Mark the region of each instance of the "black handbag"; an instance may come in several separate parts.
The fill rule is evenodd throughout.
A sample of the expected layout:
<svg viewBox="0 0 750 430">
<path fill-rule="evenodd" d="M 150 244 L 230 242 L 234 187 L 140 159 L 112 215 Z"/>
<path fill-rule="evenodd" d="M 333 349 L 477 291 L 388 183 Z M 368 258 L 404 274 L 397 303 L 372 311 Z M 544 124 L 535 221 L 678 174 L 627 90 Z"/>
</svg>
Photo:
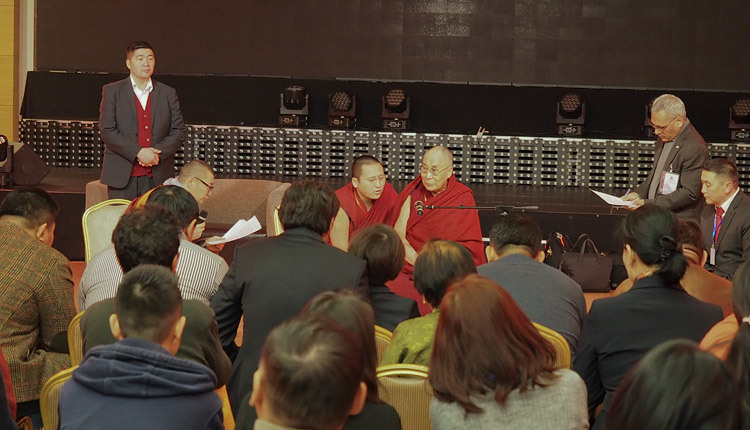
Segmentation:
<svg viewBox="0 0 750 430">
<path fill-rule="evenodd" d="M 564 253 L 561 258 L 559 269 L 569 276 L 581 286 L 584 292 L 609 292 L 611 289 L 610 277 L 613 264 L 612 259 L 604 254 L 599 252 L 596 246 L 587 234 L 583 233 L 578 239 L 570 252 Z"/>
</svg>

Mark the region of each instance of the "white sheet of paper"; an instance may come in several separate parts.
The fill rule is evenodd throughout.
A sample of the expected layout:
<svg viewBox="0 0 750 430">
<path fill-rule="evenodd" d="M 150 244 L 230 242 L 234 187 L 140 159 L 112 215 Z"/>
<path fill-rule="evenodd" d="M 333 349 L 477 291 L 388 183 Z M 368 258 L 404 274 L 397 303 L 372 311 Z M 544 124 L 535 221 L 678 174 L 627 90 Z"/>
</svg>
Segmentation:
<svg viewBox="0 0 750 430">
<path fill-rule="evenodd" d="M 618 197 L 605 193 L 589 189 L 593 192 L 607 203 L 614 206 L 636 207 L 635 203 L 631 201 L 625 201 Z"/>
<path fill-rule="evenodd" d="M 205 243 L 212 245 L 230 242 L 242 238 L 258 231 L 262 228 L 256 216 L 254 216 L 249 220 L 239 219 L 222 237 L 215 236 L 206 240 Z"/>
</svg>

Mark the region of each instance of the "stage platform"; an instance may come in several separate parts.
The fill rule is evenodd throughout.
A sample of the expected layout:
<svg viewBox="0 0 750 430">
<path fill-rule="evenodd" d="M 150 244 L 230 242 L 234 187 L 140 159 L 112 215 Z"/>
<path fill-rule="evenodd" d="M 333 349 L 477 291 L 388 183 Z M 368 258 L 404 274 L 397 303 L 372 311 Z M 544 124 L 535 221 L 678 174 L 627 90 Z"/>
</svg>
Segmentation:
<svg viewBox="0 0 750 430">
<path fill-rule="evenodd" d="M 474 192 L 477 205 L 494 209 L 480 210 L 480 220 L 483 234 L 485 238 L 496 218 L 504 212 L 503 207 L 512 206 L 538 206 L 536 210 L 523 211 L 541 226 L 545 238 L 550 232 L 559 231 L 565 233 L 574 239 L 581 233 L 589 233 L 602 252 L 620 251 L 621 245 L 617 230 L 627 211 L 610 207 L 589 190 L 581 187 L 522 186 L 502 185 L 468 184 Z M 62 210 L 58 218 L 54 247 L 62 252 L 72 261 L 84 261 L 84 251 L 81 218 L 85 209 L 85 186 L 87 182 L 98 179 L 100 169 L 68 168 L 53 167 L 49 175 L 39 185 L 51 194 Z M 338 188 L 347 182 L 343 177 L 330 178 L 313 178 L 334 188 Z M 288 182 L 295 182 L 299 177 L 271 176 L 253 176 L 254 179 L 270 179 Z M 403 180 L 392 182 L 397 191 L 401 190 L 409 181 Z M 1 198 L 10 191 L 4 188 L 0 193 Z M 625 190 L 604 190 L 606 192 L 621 193 Z M 217 175 L 217 177 L 235 177 L 239 176 Z"/>
</svg>

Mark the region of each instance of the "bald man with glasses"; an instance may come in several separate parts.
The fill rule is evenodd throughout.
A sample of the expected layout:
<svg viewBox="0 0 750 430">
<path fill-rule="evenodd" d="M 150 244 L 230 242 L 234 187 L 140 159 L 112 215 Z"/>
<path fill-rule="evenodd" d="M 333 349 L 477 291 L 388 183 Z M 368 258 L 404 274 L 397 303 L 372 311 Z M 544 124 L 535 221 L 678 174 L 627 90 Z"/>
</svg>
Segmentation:
<svg viewBox="0 0 750 430">
<path fill-rule="evenodd" d="M 668 208 L 681 218 L 697 218 L 699 208 L 702 203 L 700 178 L 703 164 L 708 161 L 710 157 L 705 141 L 687 118 L 684 104 L 680 98 L 670 94 L 663 94 L 655 99 L 652 104 L 650 121 L 658 140 L 655 143 L 654 164 L 644 182 L 622 198 L 634 202 L 638 208 L 646 203 L 654 203 Z"/>
<path fill-rule="evenodd" d="M 434 239 L 441 239 L 454 241 L 466 247 L 472 255 L 476 266 L 485 263 L 484 248 L 477 209 L 450 209 L 444 207 L 476 206 L 472 190 L 458 181 L 453 173 L 453 155 L 447 148 L 438 146 L 426 152 L 419 167 L 419 176 L 404 188 L 399 197 L 398 209 L 399 213 L 394 227 L 404 243 L 406 252 L 404 268 L 397 278 L 388 285 L 394 293 L 415 300 L 420 306 L 420 311 L 423 315 L 431 310 L 414 287 L 412 272 L 417 255 L 427 241 Z"/>
</svg>

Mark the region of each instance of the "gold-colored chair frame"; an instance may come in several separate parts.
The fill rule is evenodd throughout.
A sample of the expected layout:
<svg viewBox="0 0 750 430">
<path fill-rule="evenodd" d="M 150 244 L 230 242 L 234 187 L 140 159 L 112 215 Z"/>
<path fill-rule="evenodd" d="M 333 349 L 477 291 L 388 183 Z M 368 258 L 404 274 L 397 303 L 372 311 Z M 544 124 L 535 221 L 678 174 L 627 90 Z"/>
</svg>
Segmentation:
<svg viewBox="0 0 750 430">
<path fill-rule="evenodd" d="M 70 322 L 67 333 L 68 346 L 72 365 L 75 366 L 79 365 L 83 357 L 83 345 L 82 334 L 80 325 L 80 321 L 85 311 L 81 311 Z"/>
<path fill-rule="evenodd" d="M 124 199 L 111 199 L 99 203 L 92 206 L 85 211 L 82 217 L 82 225 L 84 238 L 85 252 L 85 261 L 88 263 L 93 256 L 90 248 L 91 234 L 88 228 L 88 219 L 90 214 L 103 207 L 115 205 L 129 205 L 132 201 Z"/>
<path fill-rule="evenodd" d="M 58 409 L 60 388 L 71 377 L 72 373 L 77 367 L 77 366 L 60 371 L 52 376 L 44 385 L 41 391 L 39 399 L 43 425 L 47 429 L 57 429 L 59 422 L 59 414 Z M 55 389 L 56 393 L 50 393 Z"/>
<path fill-rule="evenodd" d="M 533 323 L 541 335 L 553 344 L 556 352 L 556 357 L 555 364 L 557 368 L 562 368 L 569 369 L 571 365 L 571 353 L 569 345 L 565 339 L 557 332 L 538 323 Z"/>
<path fill-rule="evenodd" d="M 375 325 L 374 329 L 375 335 L 376 350 L 378 362 L 380 362 L 383 355 L 390 344 L 392 339 L 393 334 L 388 330 L 380 326 Z"/>
</svg>

